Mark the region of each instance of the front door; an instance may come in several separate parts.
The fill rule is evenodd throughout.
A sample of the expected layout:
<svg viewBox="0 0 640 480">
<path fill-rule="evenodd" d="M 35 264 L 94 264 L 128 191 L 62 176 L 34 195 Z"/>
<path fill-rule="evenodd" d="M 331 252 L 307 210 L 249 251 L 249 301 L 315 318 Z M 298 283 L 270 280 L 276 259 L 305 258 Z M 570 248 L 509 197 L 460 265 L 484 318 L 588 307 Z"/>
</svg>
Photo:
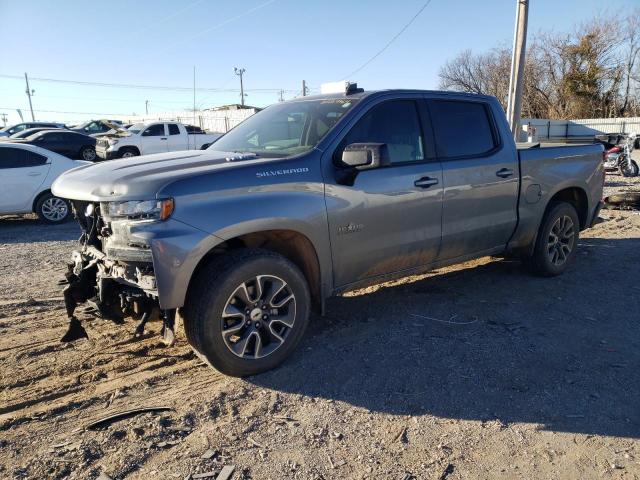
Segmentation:
<svg viewBox="0 0 640 480">
<path fill-rule="evenodd" d="M 517 152 L 508 146 L 513 144 L 507 139 L 501 143 L 490 104 L 483 101 L 455 100 L 433 100 L 428 101 L 433 126 L 437 153 L 442 165 L 444 189 L 441 260 L 446 260 L 487 251 L 505 246 L 514 231 L 517 221 L 517 205 L 519 180 Z"/>
<path fill-rule="evenodd" d="M 431 146 L 426 144 L 424 130 L 421 126 L 418 99 L 409 98 L 379 102 L 364 112 L 341 140 L 334 152 L 329 152 L 336 171 L 343 168 L 340 164 L 342 150 L 348 145 L 355 143 L 385 143 L 389 158 L 388 166 L 358 172 L 352 186 L 338 183 L 336 176 L 325 179 L 326 186 L 325 192 L 329 223 L 335 286 L 340 287 L 370 278 L 401 271 L 427 264 L 436 258 L 440 246 L 441 228 L 442 175 L 440 164 L 427 153 L 432 151 Z"/>
<path fill-rule="evenodd" d="M 0 147 L 0 213 L 20 213 L 30 211 L 32 207 L 31 202 L 47 175 L 50 165 L 46 157 L 24 148 L 6 147 Z"/>
<path fill-rule="evenodd" d="M 168 137 L 165 131 L 165 124 L 159 123 L 160 124 L 155 124 L 148 127 L 141 133 L 141 155 L 166 152 L 168 151 Z"/>
</svg>

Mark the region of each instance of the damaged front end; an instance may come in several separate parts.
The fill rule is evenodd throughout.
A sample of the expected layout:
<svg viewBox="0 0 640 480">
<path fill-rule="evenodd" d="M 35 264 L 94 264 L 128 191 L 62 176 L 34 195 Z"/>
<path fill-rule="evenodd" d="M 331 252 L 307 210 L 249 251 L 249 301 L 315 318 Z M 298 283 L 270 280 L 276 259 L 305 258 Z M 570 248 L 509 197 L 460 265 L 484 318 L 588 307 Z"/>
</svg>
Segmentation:
<svg viewBox="0 0 640 480">
<path fill-rule="evenodd" d="M 122 324 L 127 316 L 139 321 L 133 336 L 138 337 L 144 333 L 145 324 L 150 320 L 161 318 L 163 322 L 163 340 L 168 344 L 173 344 L 175 337 L 174 331 L 175 309 L 160 309 L 151 245 L 144 233 L 144 226 L 168 218 L 173 210 L 173 199 L 132 202 L 100 202 L 72 201 L 73 210 L 83 232 L 79 240 L 80 249 L 73 252 L 65 277 L 60 283 L 64 286 L 64 300 L 70 327 L 61 340 L 67 342 L 89 337 L 75 314 L 79 304 L 87 304 L 84 312 Z"/>
</svg>

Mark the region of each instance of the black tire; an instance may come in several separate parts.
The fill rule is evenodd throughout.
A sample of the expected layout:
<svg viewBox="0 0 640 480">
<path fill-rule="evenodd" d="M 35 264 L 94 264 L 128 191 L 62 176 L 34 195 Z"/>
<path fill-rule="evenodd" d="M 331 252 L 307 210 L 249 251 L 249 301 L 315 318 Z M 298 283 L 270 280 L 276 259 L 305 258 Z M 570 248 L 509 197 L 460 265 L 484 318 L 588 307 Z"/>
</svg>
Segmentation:
<svg viewBox="0 0 640 480">
<path fill-rule="evenodd" d="M 531 272 L 537 275 L 548 277 L 560 275 L 566 270 L 575 256 L 579 237 L 580 223 L 574 206 L 566 202 L 553 202 L 549 206 L 540 226 L 532 255 L 523 261 Z M 571 238 L 567 239 L 564 234 L 560 235 L 557 230 L 563 223 L 567 218 L 571 220 L 572 232 Z M 565 240 L 557 240 L 563 236 Z"/>
<path fill-rule="evenodd" d="M 59 224 L 68 220 L 71 215 L 71 205 L 67 200 L 54 196 L 51 192 L 47 192 L 39 197 L 36 203 L 35 212 L 41 221 L 48 224 Z"/>
<path fill-rule="evenodd" d="M 120 149 L 119 154 L 120 158 L 128 158 L 141 155 L 140 154 L 140 153 L 136 148 L 132 147 L 122 147 L 124 148 Z"/>
<path fill-rule="evenodd" d="M 240 377 L 257 374 L 272 369 L 284 361 L 298 345 L 309 322 L 310 296 L 306 279 L 297 266 L 281 255 L 270 251 L 258 249 L 241 249 L 222 254 L 203 266 L 191 283 L 185 304 L 181 312 L 187 339 L 197 354 L 210 365 L 224 374 Z M 294 297 L 281 307 L 272 308 L 276 299 L 284 301 L 279 295 Z M 251 302 L 259 299 L 258 303 L 243 302 L 237 293 L 243 291 Z M 292 326 L 288 327 L 278 319 L 285 316 Z M 223 314 L 225 310 L 232 313 L 224 321 Z M 278 282 L 283 282 L 285 286 L 278 290 Z M 228 328 L 227 335 L 223 336 L 223 327 Z M 261 282 L 258 290 L 256 282 Z M 285 311 L 282 316 L 280 308 Z"/>
<path fill-rule="evenodd" d="M 95 149 L 93 146 L 83 146 L 79 153 L 79 158 L 83 160 L 95 162 L 97 157 Z"/>
<path fill-rule="evenodd" d="M 631 159 L 625 161 L 624 165 L 620 165 L 619 169 L 619 173 L 625 177 L 633 177 L 638 176 L 639 172 L 639 167 L 637 163 L 633 160 L 629 160 Z"/>
</svg>

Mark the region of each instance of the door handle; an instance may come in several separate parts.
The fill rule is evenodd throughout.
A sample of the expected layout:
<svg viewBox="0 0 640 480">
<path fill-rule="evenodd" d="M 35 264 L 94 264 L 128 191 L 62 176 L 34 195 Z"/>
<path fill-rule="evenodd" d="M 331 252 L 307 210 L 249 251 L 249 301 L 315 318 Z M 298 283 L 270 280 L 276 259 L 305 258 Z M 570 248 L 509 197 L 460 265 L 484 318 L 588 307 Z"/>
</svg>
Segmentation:
<svg viewBox="0 0 640 480">
<path fill-rule="evenodd" d="M 513 175 L 513 170 L 505 168 L 503 168 L 496 172 L 496 174 L 497 176 L 503 178 L 507 178 Z"/>
<path fill-rule="evenodd" d="M 160 140 L 167 140 L 167 137 L 161 137 Z"/>
<path fill-rule="evenodd" d="M 429 188 L 430 186 L 438 184 L 438 180 L 437 178 L 427 177 L 423 177 L 418 180 L 415 181 L 414 184 L 416 187 L 425 188 Z"/>
<path fill-rule="evenodd" d="M 40 176 L 42 174 L 39 172 L 30 172 L 26 175 L 34 177 L 36 176 Z"/>
</svg>

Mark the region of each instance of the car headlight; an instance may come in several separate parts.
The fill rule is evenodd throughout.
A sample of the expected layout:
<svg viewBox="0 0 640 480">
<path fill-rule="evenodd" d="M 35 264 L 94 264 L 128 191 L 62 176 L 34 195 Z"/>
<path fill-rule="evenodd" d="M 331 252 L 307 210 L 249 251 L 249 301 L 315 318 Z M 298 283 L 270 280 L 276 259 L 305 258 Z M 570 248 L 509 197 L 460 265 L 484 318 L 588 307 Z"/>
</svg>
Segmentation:
<svg viewBox="0 0 640 480">
<path fill-rule="evenodd" d="M 104 216 L 111 218 L 150 219 L 154 219 L 165 220 L 170 217 L 174 209 L 174 199 L 165 199 L 163 200 L 129 201 L 121 202 L 106 202 L 102 207 Z"/>
<path fill-rule="evenodd" d="M 114 138 L 109 138 L 107 139 L 109 146 L 114 145 L 118 143 L 118 139 Z"/>
</svg>

